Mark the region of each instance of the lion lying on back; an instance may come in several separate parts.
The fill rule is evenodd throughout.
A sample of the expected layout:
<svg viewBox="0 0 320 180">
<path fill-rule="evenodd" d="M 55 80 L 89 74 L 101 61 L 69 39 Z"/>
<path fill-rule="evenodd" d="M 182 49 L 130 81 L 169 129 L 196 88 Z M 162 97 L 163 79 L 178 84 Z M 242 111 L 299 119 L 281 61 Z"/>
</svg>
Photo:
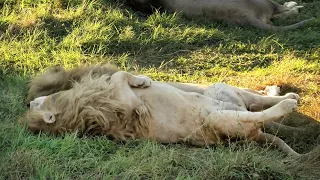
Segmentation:
<svg viewBox="0 0 320 180">
<path fill-rule="evenodd" d="M 305 20 L 295 24 L 286 26 L 274 26 L 270 19 L 278 17 L 285 17 L 293 15 L 298 13 L 298 9 L 304 6 L 297 6 L 297 3 L 292 1 L 285 3 L 281 5 L 271 0 L 126 0 L 126 3 L 134 9 L 139 10 L 145 12 L 150 12 L 152 8 L 162 8 L 165 10 L 177 12 L 182 12 L 183 15 L 190 17 L 199 16 L 203 16 L 217 20 L 220 20 L 235 24 L 242 25 L 250 25 L 260 29 L 277 31 L 294 29 L 304 25 L 304 24 L 312 19 Z"/>
<path fill-rule="evenodd" d="M 193 85 L 176 84 L 170 85 L 166 83 L 153 81 L 145 76 L 135 76 L 127 72 L 117 71 L 100 76 L 90 73 L 82 78 L 80 82 L 75 82 L 70 89 L 62 91 L 46 96 L 41 96 L 30 102 L 30 109 L 21 120 L 32 131 L 37 132 L 41 131 L 56 135 L 60 135 L 71 132 L 76 132 L 80 135 L 106 135 L 115 140 L 125 140 L 139 138 L 152 140 L 163 143 L 176 143 L 183 142 L 195 145 L 209 145 L 234 139 L 244 139 L 263 143 L 271 142 L 289 155 L 300 156 L 278 137 L 262 132 L 261 128 L 264 124 L 278 119 L 292 112 L 297 106 L 298 95 L 290 92 L 284 96 L 262 96 L 243 89 L 233 87 L 223 83 L 219 83 L 206 87 L 197 87 Z M 258 109 L 271 107 L 261 112 L 252 112 L 247 109 Z"/>
</svg>

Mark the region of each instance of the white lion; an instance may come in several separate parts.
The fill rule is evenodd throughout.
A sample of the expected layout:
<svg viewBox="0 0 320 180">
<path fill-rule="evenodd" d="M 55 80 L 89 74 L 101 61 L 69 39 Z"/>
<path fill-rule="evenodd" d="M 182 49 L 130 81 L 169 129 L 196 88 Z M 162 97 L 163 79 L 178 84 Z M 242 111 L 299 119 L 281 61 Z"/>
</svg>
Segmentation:
<svg viewBox="0 0 320 180">
<path fill-rule="evenodd" d="M 58 135 L 70 132 L 76 132 L 80 135 L 106 135 L 115 140 L 126 140 L 134 138 L 150 139 L 162 143 L 188 143 L 201 146 L 214 144 L 218 142 L 224 142 L 236 139 L 245 139 L 249 141 L 256 141 L 262 143 L 270 142 L 288 154 L 295 156 L 301 156 L 280 139 L 273 135 L 261 132 L 261 127 L 266 123 L 271 122 L 289 114 L 296 109 L 299 96 L 294 93 L 288 93 L 283 96 L 264 96 L 250 92 L 245 89 L 238 88 L 222 83 L 217 83 L 209 87 L 184 84 L 176 84 L 177 88 L 167 83 L 154 81 L 145 76 L 135 76 L 125 71 L 119 71 L 111 75 L 104 75 L 100 77 L 89 75 L 85 76 L 80 82 L 76 82 L 71 89 L 58 92 L 54 94 L 37 98 L 30 103 L 31 107 L 22 119 L 29 129 L 35 132 L 43 131 L 51 134 Z M 185 92 L 189 90 L 194 92 Z"/>
</svg>

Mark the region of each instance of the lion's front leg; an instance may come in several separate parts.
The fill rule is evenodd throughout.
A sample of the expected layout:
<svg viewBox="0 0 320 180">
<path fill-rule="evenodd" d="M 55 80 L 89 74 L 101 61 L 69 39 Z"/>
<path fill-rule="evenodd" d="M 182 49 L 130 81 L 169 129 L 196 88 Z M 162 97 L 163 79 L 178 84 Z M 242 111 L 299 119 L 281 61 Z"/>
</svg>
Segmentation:
<svg viewBox="0 0 320 180">
<path fill-rule="evenodd" d="M 116 85 L 120 85 L 121 86 L 126 84 L 130 86 L 139 88 L 143 88 L 147 87 L 151 85 L 152 81 L 149 77 L 141 75 L 136 76 L 124 71 L 120 71 L 118 72 L 117 72 L 111 76 L 111 80 L 110 81 Z"/>
<path fill-rule="evenodd" d="M 282 12 L 278 13 L 279 14 L 274 14 L 272 18 L 286 18 L 291 16 L 296 15 L 299 13 L 299 9 L 305 7 L 300 5 L 299 6 L 296 2 L 292 1 L 289 1 L 291 2 L 285 2 L 282 6 L 283 8 Z"/>
<path fill-rule="evenodd" d="M 140 88 L 145 88 L 150 86 L 152 82 L 152 81 L 149 77 L 142 75 L 134 76 L 136 75 L 129 74 L 132 75 L 128 77 L 128 82 L 130 86 Z"/>
<path fill-rule="evenodd" d="M 124 71 L 119 71 L 112 75 L 110 79 L 110 85 L 113 86 L 113 93 L 116 99 L 117 99 L 124 102 L 132 107 L 133 107 L 141 103 L 141 101 L 139 97 L 135 94 L 131 88 L 133 87 L 140 88 L 145 88 L 151 85 L 152 80 L 148 77 L 144 76 L 136 76 Z"/>
</svg>

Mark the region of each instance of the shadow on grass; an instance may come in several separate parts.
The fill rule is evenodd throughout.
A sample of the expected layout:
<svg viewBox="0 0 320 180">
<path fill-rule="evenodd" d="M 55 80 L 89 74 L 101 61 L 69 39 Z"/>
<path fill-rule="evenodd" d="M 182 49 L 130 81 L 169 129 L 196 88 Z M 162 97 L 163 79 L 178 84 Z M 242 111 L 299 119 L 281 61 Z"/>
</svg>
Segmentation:
<svg viewBox="0 0 320 180">
<path fill-rule="evenodd" d="M 68 35 L 71 30 L 72 32 L 72 26 L 73 20 L 61 20 L 57 19 L 52 16 L 48 17 L 43 20 L 43 23 L 41 23 L 40 28 L 43 28 L 48 31 L 47 32 L 49 37 L 56 39 L 57 44 L 58 43 L 63 40 L 64 37 Z"/>
<path fill-rule="evenodd" d="M 142 17 L 138 17 L 140 23 L 126 22 L 116 22 L 115 25 L 118 29 L 122 29 L 126 26 L 130 25 L 138 36 L 129 40 L 121 40 L 116 36 L 107 41 L 103 40 L 96 40 L 83 43 L 81 47 L 85 53 L 89 53 L 103 45 L 106 50 L 102 53 L 116 55 L 129 54 L 129 58 L 134 59 L 139 66 L 144 67 L 153 66 L 158 67 L 162 64 L 180 58 L 190 59 L 190 54 L 198 50 L 209 48 L 213 51 L 212 54 L 217 53 L 221 53 L 221 61 L 218 59 L 204 59 L 213 66 L 220 65 L 223 67 L 228 67 L 236 71 L 244 71 L 252 69 L 256 67 L 268 67 L 274 60 L 278 60 L 284 52 L 288 50 L 295 50 L 295 57 L 302 57 L 306 58 L 305 51 L 315 52 L 320 44 L 320 40 L 317 35 L 317 28 L 310 28 L 306 27 L 288 32 L 280 33 L 275 33 L 259 30 L 249 27 L 241 27 L 224 23 L 218 23 L 203 19 L 192 20 L 179 16 L 173 24 L 161 21 L 154 24 L 153 26 L 167 27 L 172 31 L 176 26 L 183 32 L 189 27 L 203 29 L 207 32 L 197 37 L 174 38 L 164 35 L 151 40 L 147 40 L 153 32 L 151 28 L 145 24 L 149 20 Z M 229 59 L 231 56 L 240 56 L 237 59 Z M 268 57 L 268 55 L 276 55 L 280 55 L 280 57 Z M 241 56 L 248 53 L 249 57 Z M 209 31 L 217 31 L 214 33 L 210 34 Z M 265 55 L 263 59 L 260 58 Z"/>
<path fill-rule="evenodd" d="M 315 148 L 320 145 L 320 122 L 306 115 L 302 114 L 298 112 L 294 112 L 287 117 L 281 120 L 277 120 L 279 121 L 277 122 L 294 128 L 287 129 L 283 128 L 279 129 L 270 129 L 266 131 L 279 137 L 285 141 L 291 147 L 295 150 L 300 153 L 307 153 L 314 149 Z"/>
<path fill-rule="evenodd" d="M 208 58 L 210 55 L 201 58 L 202 54 L 196 55 L 203 64 L 199 63 L 195 66 L 208 69 L 217 65 L 230 68 L 236 71 L 245 71 L 250 70 L 256 67 L 268 67 L 274 61 L 278 60 L 285 50 L 295 50 L 296 56 L 305 58 L 306 51 L 313 53 L 320 45 L 320 36 L 317 36 L 318 31 L 317 27 L 319 23 L 311 24 L 311 27 L 304 27 L 297 30 L 281 33 L 273 33 L 255 29 L 251 27 L 241 27 L 220 22 L 214 22 L 205 18 L 193 19 L 186 18 L 181 15 L 174 16 L 168 13 L 161 13 L 150 15 L 149 17 L 141 16 L 134 12 L 128 7 L 120 5 L 113 1 L 101 1 L 101 3 L 93 8 L 96 10 L 104 10 L 111 6 L 115 6 L 121 11 L 123 18 L 116 18 L 113 20 L 108 20 L 108 16 L 99 15 L 102 24 L 104 17 L 107 23 L 103 26 L 111 26 L 110 39 L 105 39 L 94 34 L 87 40 L 81 41 L 80 45 L 81 51 L 85 54 L 93 54 L 99 56 L 111 55 L 120 56 L 127 53 L 129 59 L 134 61 L 141 67 L 148 67 L 150 66 L 159 67 L 164 63 L 173 62 L 172 67 L 176 66 L 180 68 L 177 59 L 182 58 L 191 61 L 193 53 L 206 48 L 211 50 L 209 53 L 213 54 L 218 53 L 214 58 Z M 65 37 L 72 33 L 73 27 L 73 20 L 65 20 L 57 19 L 50 15 L 34 25 L 41 29 L 46 30 L 47 35 L 59 44 Z M 28 30 L 33 27 L 25 28 L 12 25 L 0 24 L 0 31 L 4 31 L 8 29 L 12 35 L 19 34 L 23 35 Z M 119 33 L 128 26 L 132 27 L 135 36 L 130 39 L 121 39 Z M 153 33 L 157 33 L 157 27 L 162 27 L 164 32 L 160 32 L 158 37 L 153 37 Z M 83 14 L 91 19 L 92 14 Z M 294 20 L 290 19 L 288 25 Z M 75 6 L 79 3 L 73 2 Z M 98 52 L 97 53 L 97 49 L 102 49 Z M 78 37 L 77 41 L 82 38 Z M 62 6 L 65 6 L 62 1 Z M 89 24 L 82 24 L 85 26 Z M 275 55 L 271 57 L 268 55 Z"/>
<path fill-rule="evenodd" d="M 291 84 L 285 83 L 281 83 L 279 86 L 281 90 L 281 94 L 284 95 L 287 93 L 292 92 L 296 92 L 294 93 L 300 94 L 303 90 L 300 88 Z"/>
<path fill-rule="evenodd" d="M 218 29 L 223 35 L 219 37 L 217 41 L 212 38 L 208 38 L 203 41 L 194 43 L 192 46 L 202 48 L 206 46 L 216 48 L 217 44 L 223 47 L 220 51 L 225 54 L 229 54 L 240 55 L 244 53 L 253 54 L 262 54 L 275 53 L 280 54 L 287 50 L 292 50 L 295 52 L 295 56 L 305 58 L 312 61 L 313 59 L 305 56 L 306 51 L 311 53 L 317 52 L 320 45 L 320 36 L 318 36 L 318 30 L 320 26 L 319 19 L 305 25 L 305 26 L 295 30 L 284 32 L 275 33 L 262 30 L 258 30 L 252 27 L 243 27 L 232 25 L 222 22 L 217 22 L 203 18 L 192 19 L 180 18 L 179 21 L 183 26 L 191 26 L 197 28 L 205 27 L 208 29 Z M 302 9 L 300 15 L 286 19 L 275 20 L 275 24 L 280 25 L 286 25 L 293 24 L 308 18 L 320 16 L 318 10 L 311 7 L 316 7 L 320 2 L 312 1 L 313 4 L 308 4 L 306 8 Z M 236 71 L 247 70 L 254 67 L 265 67 L 269 66 L 272 60 L 270 59 L 266 59 L 258 61 L 245 65 L 241 64 L 231 68 Z M 242 44 L 246 48 L 238 48 L 235 46 L 230 46 L 230 44 Z M 229 62 L 230 65 L 239 63 L 239 61 Z M 188 57 L 188 53 L 187 53 L 180 56 Z M 179 42 L 183 47 L 183 42 Z M 250 48 L 250 44 L 255 46 Z M 172 51 L 178 51 L 176 49 Z M 243 67 L 245 68 L 238 68 Z"/>
</svg>

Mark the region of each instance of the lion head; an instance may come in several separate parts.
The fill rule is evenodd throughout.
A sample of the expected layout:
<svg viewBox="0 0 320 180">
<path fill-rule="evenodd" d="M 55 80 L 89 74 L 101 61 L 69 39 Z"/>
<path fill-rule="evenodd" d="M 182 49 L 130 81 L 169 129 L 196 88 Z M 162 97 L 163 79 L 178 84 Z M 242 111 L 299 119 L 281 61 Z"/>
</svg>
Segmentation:
<svg viewBox="0 0 320 180">
<path fill-rule="evenodd" d="M 61 135 L 66 133 L 75 132 L 80 136 L 85 135 L 106 135 L 116 140 L 123 140 L 144 136 L 148 131 L 148 127 L 146 119 L 148 114 L 145 106 L 139 105 L 133 108 L 126 104 L 121 102 L 115 98 L 112 84 L 109 83 L 110 75 L 104 75 L 100 77 L 96 77 L 91 73 L 78 82 L 75 82 L 72 89 L 58 92 L 52 95 L 39 97 L 30 102 L 30 108 L 20 120 L 20 122 L 25 124 L 34 133 L 43 132 L 55 135 Z"/>
</svg>

